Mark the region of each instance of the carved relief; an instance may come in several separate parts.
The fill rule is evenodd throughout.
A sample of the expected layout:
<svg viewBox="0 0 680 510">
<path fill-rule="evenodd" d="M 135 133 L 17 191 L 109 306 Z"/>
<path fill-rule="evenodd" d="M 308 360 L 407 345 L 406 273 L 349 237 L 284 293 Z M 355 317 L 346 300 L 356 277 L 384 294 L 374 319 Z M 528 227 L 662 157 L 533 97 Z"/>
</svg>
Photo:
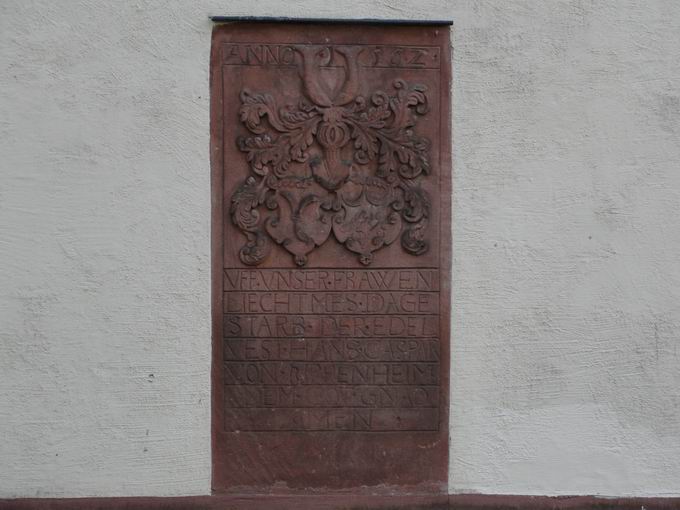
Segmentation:
<svg viewBox="0 0 680 510">
<path fill-rule="evenodd" d="M 403 249 L 413 255 L 422 255 L 428 248 L 426 233 L 431 201 L 418 181 L 430 172 L 429 141 L 415 133 L 416 119 L 425 115 L 429 109 L 425 85 L 411 84 L 399 79 L 393 82 L 391 91 L 375 91 L 368 96 L 359 95 L 360 83 L 358 57 L 361 47 L 349 46 L 336 47 L 296 46 L 304 92 L 296 106 L 279 106 L 270 93 L 254 93 L 246 89 L 241 92 L 240 120 L 251 134 L 237 140 L 240 150 L 245 153 L 252 173 L 233 195 L 230 213 L 234 224 L 246 235 L 246 242 L 240 250 L 240 260 L 247 265 L 258 265 L 267 257 L 273 240 L 292 254 L 297 265 L 304 266 L 309 253 L 326 242 L 332 233 L 336 240 L 358 256 L 362 264 L 369 265 L 375 252 L 399 238 Z M 344 79 L 338 87 L 331 87 L 322 79 L 321 69 L 331 61 L 334 51 L 344 60 Z"/>
</svg>

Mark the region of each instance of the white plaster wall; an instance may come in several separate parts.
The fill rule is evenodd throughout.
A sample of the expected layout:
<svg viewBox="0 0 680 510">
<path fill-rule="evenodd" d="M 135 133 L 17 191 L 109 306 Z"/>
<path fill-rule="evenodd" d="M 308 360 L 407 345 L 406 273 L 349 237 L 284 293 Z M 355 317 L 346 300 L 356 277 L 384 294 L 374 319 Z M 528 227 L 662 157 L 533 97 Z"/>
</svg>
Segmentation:
<svg viewBox="0 0 680 510">
<path fill-rule="evenodd" d="M 680 495 L 680 260 L 680 5 L 673 0 L 333 1 L 73 1 L 1 0 L 0 5 L 0 473 L 0 496 L 174 495 L 210 492 L 209 369 L 210 362 L 208 94 L 209 14 L 230 14 L 454 19 L 454 283 L 451 436 L 451 491 L 458 492 L 537 494 Z"/>
<path fill-rule="evenodd" d="M 208 78 L 210 28 L 204 13 L 175 2 L 48 1 L 0 0 L 0 336 L 0 496 L 170 495 L 207 493 L 210 486 L 210 316 Z"/>
</svg>

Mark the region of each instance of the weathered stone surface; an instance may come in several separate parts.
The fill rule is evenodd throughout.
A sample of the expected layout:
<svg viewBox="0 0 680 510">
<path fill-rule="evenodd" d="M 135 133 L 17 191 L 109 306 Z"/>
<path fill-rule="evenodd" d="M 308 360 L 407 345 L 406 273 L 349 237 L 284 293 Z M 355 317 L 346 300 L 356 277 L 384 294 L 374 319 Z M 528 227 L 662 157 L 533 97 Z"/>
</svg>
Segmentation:
<svg viewBox="0 0 680 510">
<path fill-rule="evenodd" d="M 445 492 L 447 487 L 448 437 L 450 205 L 449 51 L 448 32 L 440 27 L 376 27 L 230 24 L 214 31 L 212 62 L 212 128 L 214 211 L 214 386 L 214 488 L 219 491 L 301 491 L 352 489 Z"/>
</svg>

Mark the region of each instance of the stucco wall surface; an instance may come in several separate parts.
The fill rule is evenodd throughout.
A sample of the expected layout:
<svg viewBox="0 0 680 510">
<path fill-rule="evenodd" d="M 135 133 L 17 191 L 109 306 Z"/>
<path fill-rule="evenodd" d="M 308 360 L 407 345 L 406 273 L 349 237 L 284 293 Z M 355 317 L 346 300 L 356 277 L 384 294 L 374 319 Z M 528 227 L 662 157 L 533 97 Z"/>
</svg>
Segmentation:
<svg viewBox="0 0 680 510">
<path fill-rule="evenodd" d="M 210 14 L 454 19 L 454 252 L 451 442 L 451 491 L 459 492 L 538 494 L 680 495 L 680 262 L 680 4 L 674 0 L 346 1 L 78 1 L 2 0 L 0 8 L 0 497 L 206 494 L 210 491 L 209 96 Z"/>
</svg>

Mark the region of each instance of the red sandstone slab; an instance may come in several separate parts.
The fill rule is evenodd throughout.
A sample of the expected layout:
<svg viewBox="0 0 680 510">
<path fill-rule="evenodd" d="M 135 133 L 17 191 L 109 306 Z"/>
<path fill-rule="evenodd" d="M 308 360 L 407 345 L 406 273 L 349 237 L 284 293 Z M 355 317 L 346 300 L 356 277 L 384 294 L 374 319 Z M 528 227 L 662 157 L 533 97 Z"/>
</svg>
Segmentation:
<svg viewBox="0 0 680 510">
<path fill-rule="evenodd" d="M 413 493 L 447 493 L 450 282 L 450 54 L 448 29 L 440 26 L 375 26 L 236 23 L 215 27 L 211 59 L 213 198 L 213 483 L 215 492 L 264 494 Z"/>
</svg>

